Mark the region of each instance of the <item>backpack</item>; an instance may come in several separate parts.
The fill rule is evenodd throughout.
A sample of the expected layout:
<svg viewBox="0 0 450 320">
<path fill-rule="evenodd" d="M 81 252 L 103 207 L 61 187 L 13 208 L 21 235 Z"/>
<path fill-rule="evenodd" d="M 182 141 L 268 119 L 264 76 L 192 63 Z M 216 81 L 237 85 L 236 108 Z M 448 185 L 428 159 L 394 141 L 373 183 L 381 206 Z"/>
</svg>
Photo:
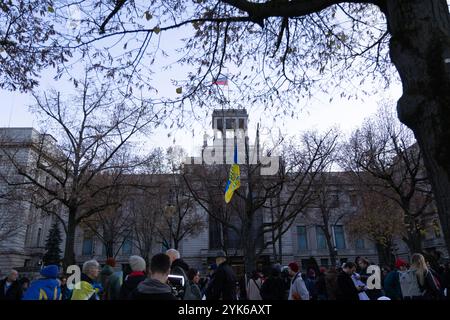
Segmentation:
<svg viewBox="0 0 450 320">
<path fill-rule="evenodd" d="M 415 270 L 409 270 L 403 272 L 399 271 L 399 279 L 402 295 L 403 297 L 407 297 L 422 296 L 423 294 L 421 289 L 420 289 Z"/>
</svg>

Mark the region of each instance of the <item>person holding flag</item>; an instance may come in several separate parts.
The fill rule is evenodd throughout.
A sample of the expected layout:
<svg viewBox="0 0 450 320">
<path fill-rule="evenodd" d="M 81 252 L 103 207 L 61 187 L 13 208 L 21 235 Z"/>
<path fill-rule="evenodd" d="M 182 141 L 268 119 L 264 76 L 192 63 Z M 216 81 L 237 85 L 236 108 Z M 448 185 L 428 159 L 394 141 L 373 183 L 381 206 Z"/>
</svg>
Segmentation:
<svg viewBox="0 0 450 320">
<path fill-rule="evenodd" d="M 238 164 L 237 163 L 237 144 L 235 144 L 234 153 L 234 162 L 231 167 L 230 169 L 230 173 L 229 178 L 226 185 L 225 192 L 225 202 L 228 203 L 230 202 L 234 192 L 236 190 L 240 187 L 240 169 Z"/>
</svg>

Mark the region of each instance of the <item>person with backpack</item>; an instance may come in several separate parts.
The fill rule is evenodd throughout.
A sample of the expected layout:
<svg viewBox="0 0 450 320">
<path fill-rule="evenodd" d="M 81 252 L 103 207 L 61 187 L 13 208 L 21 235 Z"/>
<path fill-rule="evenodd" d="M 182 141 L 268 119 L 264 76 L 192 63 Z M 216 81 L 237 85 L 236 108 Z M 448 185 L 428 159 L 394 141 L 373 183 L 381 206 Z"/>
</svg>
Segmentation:
<svg viewBox="0 0 450 320">
<path fill-rule="evenodd" d="M 201 300 L 202 296 L 201 291 L 198 285 L 200 280 L 200 274 L 198 270 L 193 268 L 190 268 L 187 273 L 188 281 L 187 287 L 184 296 L 183 300 Z"/>
<path fill-rule="evenodd" d="M 43 278 L 33 281 L 28 289 L 23 296 L 22 300 L 61 300 L 62 298 L 60 283 L 58 279 L 59 269 L 58 265 L 48 265 L 43 268 L 40 272 Z"/>
<path fill-rule="evenodd" d="M 440 290 L 433 275 L 427 266 L 424 256 L 417 253 L 412 256 L 411 264 L 411 268 L 407 271 L 400 273 L 400 285 L 404 301 L 405 300 L 429 300 L 434 299 L 440 296 Z"/>
<path fill-rule="evenodd" d="M 261 293 L 260 294 L 262 284 L 262 280 L 258 272 L 255 270 L 254 272 L 253 270 L 251 277 L 248 279 L 246 287 L 247 289 L 247 296 L 248 300 L 262 300 Z"/>
<path fill-rule="evenodd" d="M 389 297 L 392 300 L 402 300 L 402 293 L 400 283 L 400 272 L 405 272 L 407 269 L 407 263 L 399 258 L 395 262 L 395 269 L 388 273 L 384 279 L 383 284 L 385 296 Z"/>
</svg>

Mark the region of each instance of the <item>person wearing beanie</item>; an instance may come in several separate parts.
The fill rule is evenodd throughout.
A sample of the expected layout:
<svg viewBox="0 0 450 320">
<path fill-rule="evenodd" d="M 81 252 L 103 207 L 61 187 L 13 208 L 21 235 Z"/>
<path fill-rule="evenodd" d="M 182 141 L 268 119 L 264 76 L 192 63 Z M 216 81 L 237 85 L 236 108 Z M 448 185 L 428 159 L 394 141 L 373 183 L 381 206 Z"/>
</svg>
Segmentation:
<svg viewBox="0 0 450 320">
<path fill-rule="evenodd" d="M 398 258 L 395 262 L 395 269 L 388 273 L 385 278 L 383 284 L 384 291 L 386 296 L 393 300 L 403 300 L 400 283 L 400 273 L 407 271 L 407 264 L 403 259 Z"/>
<path fill-rule="evenodd" d="M 62 298 L 60 284 L 61 283 L 57 280 L 59 272 L 59 267 L 56 265 L 48 265 L 41 269 L 40 273 L 43 278 L 33 281 L 28 289 L 23 296 L 22 300 L 61 300 Z"/>
<path fill-rule="evenodd" d="M 104 290 L 102 296 L 102 300 L 118 300 L 122 284 L 122 274 L 114 271 L 114 266 L 115 268 L 116 263 L 114 258 L 107 258 L 106 263 L 101 272 L 101 283 Z"/>
<path fill-rule="evenodd" d="M 291 262 L 288 266 L 289 275 L 292 277 L 288 300 L 309 300 L 310 298 L 309 293 L 307 289 L 304 281 L 299 271 L 299 267 L 297 263 L 295 262 Z"/>
<path fill-rule="evenodd" d="M 120 300 L 128 300 L 132 292 L 136 289 L 139 284 L 146 279 L 145 271 L 146 269 L 146 263 L 144 259 L 140 256 L 134 255 L 129 258 L 129 264 L 132 271 L 130 274 L 128 274 L 121 287 L 119 297 Z"/>
</svg>

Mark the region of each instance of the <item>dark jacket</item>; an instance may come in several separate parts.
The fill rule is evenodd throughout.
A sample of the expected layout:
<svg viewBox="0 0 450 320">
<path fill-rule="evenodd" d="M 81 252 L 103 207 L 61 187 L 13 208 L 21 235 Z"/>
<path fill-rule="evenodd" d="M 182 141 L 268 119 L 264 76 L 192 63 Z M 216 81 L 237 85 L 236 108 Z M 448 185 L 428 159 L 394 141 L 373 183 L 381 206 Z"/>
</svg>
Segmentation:
<svg viewBox="0 0 450 320">
<path fill-rule="evenodd" d="M 322 273 L 318 276 L 315 288 L 317 295 L 318 299 L 321 300 L 327 300 L 327 296 L 326 279 L 325 273 Z"/>
<path fill-rule="evenodd" d="M 331 270 L 325 273 L 325 282 L 327 295 L 327 299 L 330 300 L 336 300 L 338 288 L 337 279 L 337 272 Z"/>
<path fill-rule="evenodd" d="M 136 289 L 139 284 L 139 283 L 143 282 L 147 278 L 143 272 L 131 272 L 126 278 L 121 287 L 119 297 L 120 300 L 128 300 L 130 295 L 132 291 Z"/>
<path fill-rule="evenodd" d="M 270 277 L 262 284 L 261 288 L 260 293 L 263 300 L 286 300 L 284 281 L 279 277 Z"/>
<path fill-rule="evenodd" d="M 22 297 L 22 290 L 19 281 L 14 281 L 6 292 L 5 291 L 6 282 L 7 278 L 6 278 L 0 281 L 0 300 L 20 300 Z"/>
<path fill-rule="evenodd" d="M 237 279 L 235 274 L 231 266 L 227 262 L 223 262 L 223 263 L 219 265 L 213 276 L 209 285 L 206 292 L 206 300 L 236 300 L 236 285 Z"/>
<path fill-rule="evenodd" d="M 385 278 L 383 284 L 384 291 L 386 296 L 390 298 L 392 300 L 402 300 L 402 295 L 400 283 L 399 278 L 399 271 L 395 270 L 388 273 Z"/>
<path fill-rule="evenodd" d="M 101 273 L 102 279 L 101 283 L 103 288 L 103 292 L 102 299 L 105 300 L 118 300 L 121 287 L 121 276 L 114 272 L 114 269 L 109 265 L 105 265 L 103 268 Z"/>
<path fill-rule="evenodd" d="M 130 295 L 130 300 L 177 300 L 177 298 L 172 294 L 170 286 L 166 284 L 162 283 L 158 280 L 148 278 L 140 283 L 137 287 Z"/>
<path fill-rule="evenodd" d="M 352 300 L 359 301 L 358 291 L 350 275 L 342 271 L 338 274 L 337 279 L 337 294 L 336 299 L 339 300 Z"/>
</svg>

